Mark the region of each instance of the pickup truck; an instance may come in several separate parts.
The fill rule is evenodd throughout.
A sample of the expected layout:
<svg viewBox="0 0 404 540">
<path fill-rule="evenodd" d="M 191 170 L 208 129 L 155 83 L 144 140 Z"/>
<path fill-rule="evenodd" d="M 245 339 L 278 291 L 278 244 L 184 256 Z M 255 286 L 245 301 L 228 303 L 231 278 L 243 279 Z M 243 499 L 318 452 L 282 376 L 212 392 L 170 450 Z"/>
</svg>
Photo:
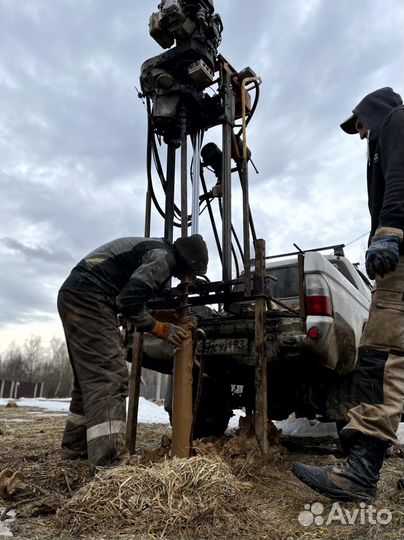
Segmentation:
<svg viewBox="0 0 404 540">
<path fill-rule="evenodd" d="M 348 401 L 348 377 L 356 362 L 359 339 L 367 319 L 371 296 L 371 286 L 364 275 L 341 254 L 324 255 L 320 252 L 310 251 L 304 253 L 303 274 L 303 288 L 301 292 L 297 257 L 270 261 L 266 267 L 270 294 L 273 299 L 265 316 L 268 370 L 268 418 L 281 421 L 294 412 L 296 417 L 321 418 L 325 421 L 343 421 Z M 196 363 L 203 366 L 202 385 L 194 430 L 195 437 L 223 434 L 234 409 L 243 407 L 248 412 L 253 412 L 255 400 L 255 324 L 253 303 L 243 302 L 227 306 L 226 312 L 212 309 L 195 310 L 205 337 L 196 344 Z M 145 340 L 143 365 L 166 373 L 172 370 L 172 349 L 151 337 Z M 171 415 L 171 388 L 169 384 L 165 402 L 166 411 Z M 234 289 L 244 288 L 239 283 Z"/>
</svg>

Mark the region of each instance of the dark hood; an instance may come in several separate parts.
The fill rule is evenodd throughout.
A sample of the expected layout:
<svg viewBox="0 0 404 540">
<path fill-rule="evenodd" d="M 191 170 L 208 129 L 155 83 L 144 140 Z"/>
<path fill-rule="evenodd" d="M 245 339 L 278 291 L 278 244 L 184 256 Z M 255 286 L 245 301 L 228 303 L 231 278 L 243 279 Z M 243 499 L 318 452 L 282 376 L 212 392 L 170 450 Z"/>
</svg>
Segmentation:
<svg viewBox="0 0 404 540">
<path fill-rule="evenodd" d="M 400 95 L 394 92 L 392 88 L 388 87 L 384 87 L 369 94 L 364 98 L 360 102 L 353 110 L 353 115 L 340 125 L 345 132 L 352 134 L 358 133 L 355 127 L 356 118 L 361 120 L 365 127 L 370 130 L 370 138 L 375 140 L 379 135 L 380 129 L 387 115 L 394 109 L 403 103 Z"/>
<path fill-rule="evenodd" d="M 206 275 L 209 257 L 206 244 L 202 236 L 198 234 L 194 234 L 189 237 L 181 237 L 176 240 L 173 245 L 175 256 L 176 254 L 177 263 L 180 269 L 201 275 Z"/>
</svg>

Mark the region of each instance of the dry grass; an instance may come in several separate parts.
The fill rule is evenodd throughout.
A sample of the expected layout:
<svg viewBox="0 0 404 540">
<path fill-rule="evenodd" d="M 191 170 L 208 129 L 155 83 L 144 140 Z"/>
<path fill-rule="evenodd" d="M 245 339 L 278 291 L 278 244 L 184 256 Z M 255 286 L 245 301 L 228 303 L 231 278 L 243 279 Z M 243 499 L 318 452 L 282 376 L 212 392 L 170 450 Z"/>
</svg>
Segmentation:
<svg viewBox="0 0 404 540">
<path fill-rule="evenodd" d="M 69 540 L 73 538 L 134 540 L 147 538 L 186 539 L 296 539 L 396 540 L 404 538 L 404 496 L 397 491 L 396 484 L 403 471 L 403 456 L 398 454 L 387 460 L 382 472 L 375 509 L 388 508 L 393 514 L 392 522 L 385 526 L 358 523 L 351 525 L 335 523 L 304 527 L 298 523 L 298 515 L 308 503 L 321 502 L 324 506 L 324 516 L 328 515 L 333 503 L 315 493 L 296 479 L 291 472 L 292 461 L 325 465 L 335 459 L 329 455 L 333 448 L 318 440 L 316 447 L 295 438 L 289 452 L 277 444 L 276 432 L 268 462 L 262 459 L 253 440 L 237 437 L 217 439 L 198 444 L 198 456 L 189 460 L 165 460 L 168 427 L 160 425 L 140 425 L 138 432 L 138 451 L 134 465 L 104 472 L 95 478 L 89 478 L 86 461 L 75 462 L 63 460 L 58 451 L 64 422 L 63 418 L 36 418 L 32 424 L 9 424 L 10 413 L 22 421 L 29 416 L 26 410 L 0 409 L 0 467 L 23 471 L 31 490 L 12 501 L 0 501 L 0 507 L 16 505 L 17 519 L 12 528 L 16 539 L 58 539 Z M 353 511 L 358 505 L 343 503 L 341 509 Z M 160 449 L 162 437 L 166 441 Z"/>
<path fill-rule="evenodd" d="M 103 535 L 108 531 L 114 530 L 114 537 L 130 534 L 132 538 L 162 538 L 183 537 L 190 538 L 210 536 L 212 530 L 218 527 L 230 530 L 239 519 L 240 510 L 244 510 L 240 504 L 242 491 L 251 489 L 251 485 L 238 481 L 231 471 L 230 467 L 218 458 L 195 457 L 188 459 L 179 459 L 165 460 L 147 467 L 141 466 L 125 466 L 103 472 L 87 485 L 79 490 L 56 514 L 56 534 L 80 538 L 96 535 Z"/>
</svg>

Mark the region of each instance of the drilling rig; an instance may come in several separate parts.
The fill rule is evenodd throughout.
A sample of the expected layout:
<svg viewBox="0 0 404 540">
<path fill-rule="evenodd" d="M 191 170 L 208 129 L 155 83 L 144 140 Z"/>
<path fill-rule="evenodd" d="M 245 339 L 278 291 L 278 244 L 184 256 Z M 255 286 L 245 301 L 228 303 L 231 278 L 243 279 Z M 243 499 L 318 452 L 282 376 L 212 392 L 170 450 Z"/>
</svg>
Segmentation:
<svg viewBox="0 0 404 540">
<path fill-rule="evenodd" d="M 200 306 L 217 305 L 221 321 L 234 317 L 234 305 L 248 301 L 255 305 L 248 316 L 255 330 L 255 420 L 255 433 L 265 453 L 267 442 L 267 426 L 265 334 L 265 314 L 268 299 L 265 284 L 265 242 L 257 238 L 249 202 L 249 167 L 253 164 L 247 142 L 247 129 L 257 107 L 261 80 L 249 66 L 238 72 L 218 51 L 222 39 L 223 25 L 220 15 L 215 13 L 213 0 L 163 0 L 150 18 L 149 27 L 150 36 L 166 51 L 142 63 L 140 76 L 141 90 L 138 95 L 146 104 L 148 122 L 147 145 L 147 188 L 145 208 L 145 236 L 150 236 L 153 205 L 163 222 L 163 235 L 169 241 L 173 240 L 175 228 L 183 236 L 199 233 L 200 214 L 207 214 L 221 268 L 221 281 L 198 280 L 192 283 L 184 280 L 177 288 L 167 288 L 165 297 L 152 302 L 149 307 L 155 309 L 176 309 L 183 315 Z M 192 382 L 197 350 L 203 347 L 204 333 L 200 328 L 191 341 L 175 352 L 172 413 L 173 435 L 172 455 L 188 456 L 192 445 L 192 430 L 195 414 L 195 386 Z M 136 398 L 138 394 L 143 338 L 136 333 L 133 347 L 132 384 L 128 426 L 129 447 L 133 450 L 136 433 Z M 240 239 L 232 222 L 232 194 L 235 180 L 241 184 L 242 212 L 242 233 Z M 214 142 L 202 143 L 212 128 L 221 128 L 221 148 Z M 153 177 L 157 174 L 163 193 L 163 203 L 159 202 Z M 213 174 L 215 183 L 209 190 L 205 175 L 207 169 Z M 160 155 L 165 145 L 165 164 Z M 204 368 L 199 366 L 201 383 Z"/>
<path fill-rule="evenodd" d="M 163 236 L 171 242 L 177 227 L 181 236 L 198 233 L 200 217 L 208 215 L 209 221 L 203 232 L 211 231 L 221 269 L 221 280 L 184 281 L 177 287 L 168 286 L 163 296 L 148 303 L 149 309 L 174 310 L 181 318 L 190 313 L 197 316 L 198 327 L 177 351 L 152 350 L 152 337 L 134 333 L 128 426 L 128 447 L 133 453 L 136 436 L 136 417 L 142 359 L 145 366 L 163 373 L 173 373 L 172 395 L 167 394 L 165 408 L 171 416 L 173 429 L 172 456 L 185 457 L 191 454 L 193 438 L 223 434 L 234 409 L 243 407 L 253 432 L 264 454 L 268 453 L 268 420 L 283 420 L 293 413 L 298 417 L 344 422 L 350 399 L 349 374 L 356 364 L 358 340 L 368 316 L 369 286 L 354 266 L 344 257 L 342 245 L 311 249 L 278 255 L 265 256 L 265 241 L 257 238 L 249 202 L 249 168 L 255 167 L 247 143 L 247 129 L 258 104 L 261 80 L 249 66 L 238 72 L 219 52 L 223 28 L 221 19 L 214 9 L 213 0 L 163 0 L 150 18 L 150 35 L 166 51 L 144 62 L 141 68 L 141 98 L 145 101 L 148 119 L 147 156 L 148 175 L 144 235 L 150 236 L 153 204 L 164 225 Z M 242 227 L 240 239 L 231 218 L 240 182 Z M 153 180 L 156 172 L 161 186 L 163 204 L 159 200 Z M 221 131 L 221 140 L 203 142 L 215 129 Z M 205 177 L 206 170 L 214 180 L 210 188 Z M 334 255 L 321 255 L 321 251 L 334 249 Z M 159 155 L 165 146 L 165 164 Z M 210 247 L 210 259 L 214 258 L 214 248 Z"/>
</svg>

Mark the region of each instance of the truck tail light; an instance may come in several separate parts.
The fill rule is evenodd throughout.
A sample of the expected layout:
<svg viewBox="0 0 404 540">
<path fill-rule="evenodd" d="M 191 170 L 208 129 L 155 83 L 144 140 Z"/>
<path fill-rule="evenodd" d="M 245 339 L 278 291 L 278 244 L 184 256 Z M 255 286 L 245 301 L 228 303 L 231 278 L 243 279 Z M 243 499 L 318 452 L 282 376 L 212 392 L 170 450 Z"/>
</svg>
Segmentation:
<svg viewBox="0 0 404 540">
<path fill-rule="evenodd" d="M 320 329 L 316 326 L 314 326 L 310 328 L 307 334 L 309 338 L 315 341 L 320 339 L 321 337 L 321 333 Z"/>
<path fill-rule="evenodd" d="M 332 300 L 329 287 L 324 277 L 318 274 L 306 274 L 305 279 L 305 299 L 306 315 L 323 315 L 332 316 L 333 312 Z"/>
</svg>

